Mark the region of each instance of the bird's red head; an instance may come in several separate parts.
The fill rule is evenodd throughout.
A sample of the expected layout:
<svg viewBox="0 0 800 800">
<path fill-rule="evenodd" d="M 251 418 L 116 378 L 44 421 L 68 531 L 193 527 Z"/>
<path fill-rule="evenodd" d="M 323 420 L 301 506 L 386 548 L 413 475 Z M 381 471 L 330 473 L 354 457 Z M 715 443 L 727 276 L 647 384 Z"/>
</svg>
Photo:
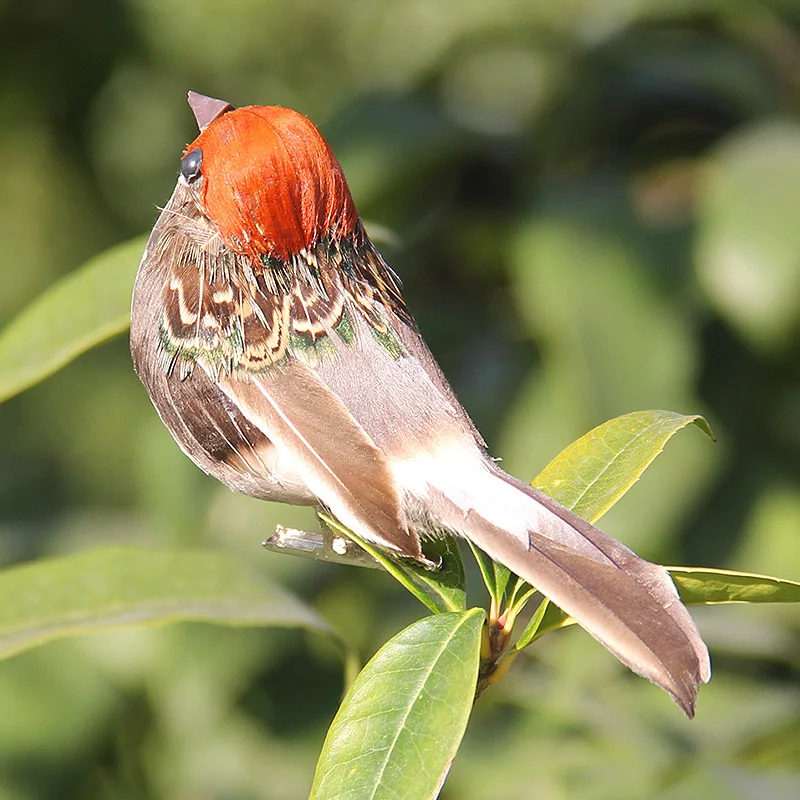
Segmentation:
<svg viewBox="0 0 800 800">
<path fill-rule="evenodd" d="M 285 260 L 305 249 L 312 249 L 323 237 L 340 238 L 352 234 L 358 222 L 358 215 L 341 167 L 327 143 L 312 122 L 298 112 L 275 106 L 253 106 L 224 111 L 210 121 L 184 152 L 184 164 L 191 160 L 199 167 L 198 198 L 201 210 L 218 229 L 227 246 L 236 252 L 257 259 L 264 255 Z"/>
</svg>

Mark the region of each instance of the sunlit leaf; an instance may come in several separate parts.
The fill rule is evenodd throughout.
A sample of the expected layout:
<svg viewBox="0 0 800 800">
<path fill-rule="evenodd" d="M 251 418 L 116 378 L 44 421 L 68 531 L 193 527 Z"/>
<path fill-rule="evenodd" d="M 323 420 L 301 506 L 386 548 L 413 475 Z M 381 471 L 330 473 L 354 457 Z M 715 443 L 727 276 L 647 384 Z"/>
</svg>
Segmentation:
<svg viewBox="0 0 800 800">
<path fill-rule="evenodd" d="M 549 602 L 543 612 L 540 619 L 536 619 L 535 630 L 531 634 L 527 629 L 523 633 L 525 636 L 525 644 L 516 644 L 519 649 L 539 639 L 546 634 L 564 627 L 570 626 L 576 624 L 575 620 L 554 604 Z"/>
<path fill-rule="evenodd" d="M 633 413 L 612 420 L 594 429 L 560 453 L 534 481 L 535 485 L 591 521 L 595 521 L 622 497 L 659 453 L 674 433 L 690 424 L 695 424 L 711 437 L 711 431 L 705 419 L 695 415 L 684 415 L 663 411 L 646 411 Z M 688 604 L 705 604 L 739 602 L 797 602 L 800 595 L 800 586 L 790 581 L 745 573 L 700 568 L 670 567 L 670 571 L 683 601 Z M 524 630 L 521 647 L 556 629 L 574 624 L 574 620 L 551 603 L 536 622 L 534 631 Z"/>
<path fill-rule="evenodd" d="M 0 402 L 42 380 L 87 350 L 107 339 L 126 330 L 129 326 L 131 297 L 135 274 L 145 246 L 145 238 L 138 238 L 108 250 L 56 283 L 15 318 L 0 334 Z"/>
<path fill-rule="evenodd" d="M 551 625 L 545 628 L 547 612 L 551 605 L 549 599 L 544 597 L 534 613 L 530 621 L 521 634 L 514 647 L 520 650 L 527 646 L 548 631 L 555 628 Z M 560 609 L 556 608 L 556 610 L 561 617 L 566 618 L 566 616 Z"/>
<path fill-rule="evenodd" d="M 245 569 L 236 561 L 220 553 L 191 551 L 165 552 L 119 548 L 92 551 L 87 553 L 12 567 L 0 573 L 0 659 L 55 639 L 129 626 L 184 621 L 200 621 L 233 626 L 303 627 L 327 633 L 331 630 L 314 612 L 281 588 Z"/>
<path fill-rule="evenodd" d="M 484 616 L 480 608 L 463 612 L 434 615 L 416 622 L 389 641 L 365 667 L 348 693 L 329 730 L 318 764 L 311 794 L 312 800 L 361 800 L 366 797 L 375 800 L 429 800 L 437 796 L 461 741 L 472 706 L 478 670 L 480 639 Z"/>
<path fill-rule="evenodd" d="M 591 522 L 596 521 L 626 493 L 649 465 L 662 451 L 665 444 L 676 432 L 692 423 L 712 437 L 711 431 L 705 419 L 697 415 L 682 415 L 674 412 L 657 410 L 634 412 L 611 420 L 593 429 L 570 445 L 551 461 L 533 482 L 535 486 Z"/>
<path fill-rule="evenodd" d="M 728 603 L 793 603 L 800 602 L 800 583 L 774 577 L 742 572 L 717 569 L 682 567 L 667 567 L 684 603 L 692 605 Z"/>
</svg>

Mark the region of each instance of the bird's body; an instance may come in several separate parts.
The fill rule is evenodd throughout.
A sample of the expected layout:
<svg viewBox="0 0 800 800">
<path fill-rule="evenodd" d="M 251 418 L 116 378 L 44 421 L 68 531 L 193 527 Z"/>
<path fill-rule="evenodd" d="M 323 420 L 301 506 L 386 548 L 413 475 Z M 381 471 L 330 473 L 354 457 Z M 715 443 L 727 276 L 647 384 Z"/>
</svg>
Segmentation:
<svg viewBox="0 0 800 800">
<path fill-rule="evenodd" d="M 398 555 L 422 560 L 420 537 L 445 529 L 467 538 L 545 593 L 631 668 L 666 689 L 692 715 L 698 682 L 709 679 L 708 652 L 665 570 L 646 561 L 544 495 L 503 472 L 489 456 L 482 438 L 454 395 L 406 309 L 396 279 L 364 232 L 339 164 L 313 124 L 295 112 L 275 107 L 230 108 L 227 104 L 195 95 L 191 101 L 203 132 L 186 150 L 178 183 L 150 238 L 134 291 L 131 340 L 135 366 L 165 424 L 192 461 L 233 489 L 256 497 L 300 504 L 321 504 L 359 535 Z"/>
</svg>

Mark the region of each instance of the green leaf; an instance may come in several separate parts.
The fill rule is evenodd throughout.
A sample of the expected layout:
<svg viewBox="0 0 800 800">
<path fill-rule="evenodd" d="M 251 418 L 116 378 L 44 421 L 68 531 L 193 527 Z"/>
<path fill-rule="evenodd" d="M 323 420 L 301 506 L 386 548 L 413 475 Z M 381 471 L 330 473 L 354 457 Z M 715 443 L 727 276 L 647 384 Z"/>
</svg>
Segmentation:
<svg viewBox="0 0 800 800">
<path fill-rule="evenodd" d="M 485 585 L 492 601 L 492 606 L 495 611 L 499 611 L 503 604 L 503 600 L 511 573 L 505 566 L 493 561 L 471 541 L 466 541 L 472 552 Z"/>
<path fill-rule="evenodd" d="M 521 650 L 543 635 L 542 629 L 545 622 L 547 612 L 551 605 L 549 599 L 544 597 L 537 608 L 528 624 L 523 631 L 515 645 L 515 649 Z M 561 609 L 556 609 L 562 614 Z M 548 630 L 553 630 L 551 626 Z"/>
<path fill-rule="evenodd" d="M 466 586 L 464 568 L 455 536 L 444 534 L 425 542 L 425 554 L 432 562 L 440 564 L 437 569 L 429 569 L 410 560 L 395 559 L 347 529 L 334 518 L 321 512 L 318 516 L 329 526 L 354 541 L 370 554 L 380 565 L 434 614 L 443 612 L 462 611 L 466 608 Z"/>
<path fill-rule="evenodd" d="M 373 800 L 427 800 L 438 795 L 461 740 L 471 711 L 478 671 L 480 640 L 484 617 L 482 608 L 463 612 L 434 615 L 416 622 L 389 641 L 365 667 L 349 691 L 329 730 L 318 764 L 311 793 L 311 800 L 362 800 L 367 797 Z"/>
<path fill-rule="evenodd" d="M 534 631 L 524 631 L 525 640 L 524 644 L 517 642 L 516 649 L 520 649 L 536 641 L 545 635 L 556 630 L 576 624 L 575 620 L 552 602 L 548 602 L 541 616 L 537 618 L 541 607 L 537 611 L 534 617 L 536 623 Z"/>
<path fill-rule="evenodd" d="M 493 566 L 495 591 L 498 596 L 498 605 L 506 591 L 509 582 L 512 575 L 511 571 L 503 565 L 496 562 L 492 562 Z"/>
<path fill-rule="evenodd" d="M 200 621 L 233 626 L 303 627 L 330 634 L 332 630 L 313 611 L 279 587 L 261 578 L 230 558 L 215 552 L 167 552 L 114 548 L 15 566 L 0 573 L 0 659 L 53 640 L 126 626 L 185 621 Z"/>
<path fill-rule="evenodd" d="M 596 521 L 628 491 L 675 433 L 690 424 L 694 424 L 713 439 L 707 420 L 697 415 L 684 415 L 667 411 L 639 411 L 615 418 L 595 428 L 562 451 L 533 481 L 534 485 L 590 522 Z"/>
<path fill-rule="evenodd" d="M 728 603 L 800 603 L 800 583 L 773 577 L 749 573 L 717 569 L 682 567 L 667 567 L 684 603 L 694 605 Z"/>
<path fill-rule="evenodd" d="M 28 388 L 56 371 L 85 351 L 107 339 L 129 328 L 132 287 L 137 268 L 147 241 L 141 237 L 106 251 L 56 283 L 10 323 L 0 334 L 0 402 Z"/>
</svg>

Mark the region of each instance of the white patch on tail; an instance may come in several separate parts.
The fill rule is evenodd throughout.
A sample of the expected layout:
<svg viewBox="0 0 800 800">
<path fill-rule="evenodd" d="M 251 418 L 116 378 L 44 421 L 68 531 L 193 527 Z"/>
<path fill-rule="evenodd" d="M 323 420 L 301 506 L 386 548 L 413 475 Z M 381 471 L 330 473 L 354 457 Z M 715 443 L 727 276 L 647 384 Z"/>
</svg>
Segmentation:
<svg viewBox="0 0 800 800">
<path fill-rule="evenodd" d="M 478 515 L 528 545 L 531 525 L 535 518 L 536 503 L 517 488 L 499 478 L 490 471 L 483 455 L 476 449 L 460 441 L 451 440 L 440 445 L 435 452 L 428 452 L 405 459 L 392 461 L 391 466 L 395 478 L 406 494 L 424 508 L 431 510 L 436 506 L 431 501 L 435 495 L 443 495 L 462 512 L 462 518 L 434 520 L 457 532 L 463 532 L 470 512 Z"/>
</svg>

